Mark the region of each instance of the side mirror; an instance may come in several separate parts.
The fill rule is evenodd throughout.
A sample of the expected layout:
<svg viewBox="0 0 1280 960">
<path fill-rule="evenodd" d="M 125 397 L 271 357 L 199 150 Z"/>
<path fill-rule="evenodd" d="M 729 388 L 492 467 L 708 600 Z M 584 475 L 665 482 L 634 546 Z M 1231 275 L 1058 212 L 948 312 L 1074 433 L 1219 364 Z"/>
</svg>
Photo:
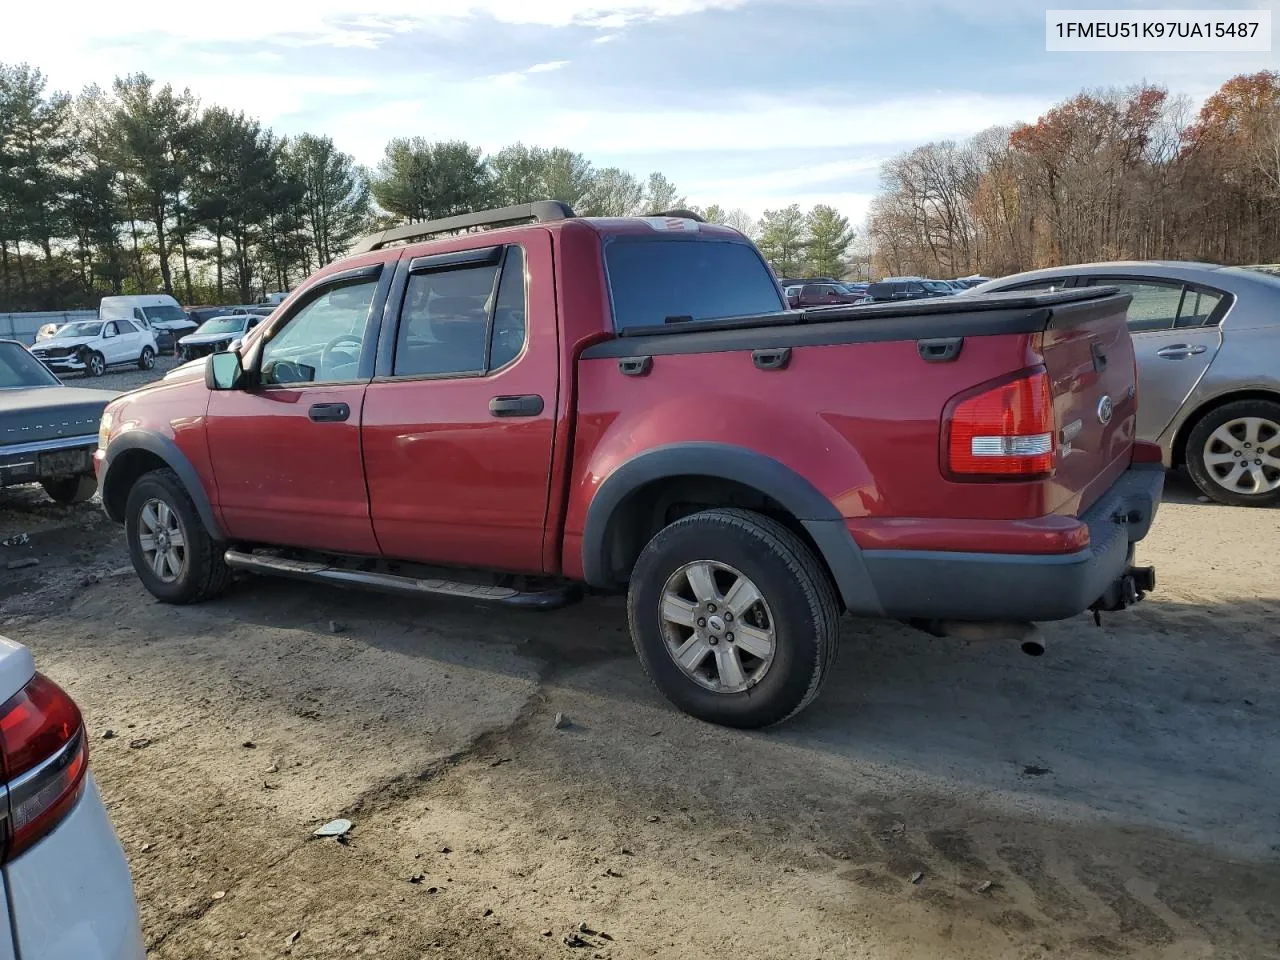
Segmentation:
<svg viewBox="0 0 1280 960">
<path fill-rule="evenodd" d="M 211 390 L 232 390 L 239 388 L 243 374 L 243 370 L 239 354 L 234 352 L 218 352 L 210 355 L 207 362 L 205 379 L 207 388 Z"/>
<path fill-rule="evenodd" d="M 237 353 L 238 355 L 242 342 L 242 338 L 236 338 L 231 341 L 226 348 L 226 352 Z"/>
</svg>

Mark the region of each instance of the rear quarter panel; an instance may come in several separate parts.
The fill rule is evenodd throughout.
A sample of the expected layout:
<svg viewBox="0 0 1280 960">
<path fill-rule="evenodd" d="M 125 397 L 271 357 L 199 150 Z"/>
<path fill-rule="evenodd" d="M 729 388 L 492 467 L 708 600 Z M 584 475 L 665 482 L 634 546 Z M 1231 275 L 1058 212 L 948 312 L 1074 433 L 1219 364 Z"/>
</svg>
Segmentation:
<svg viewBox="0 0 1280 960">
<path fill-rule="evenodd" d="M 648 376 L 624 377 L 614 358 L 591 358 L 578 361 L 578 417 L 565 534 L 565 571 L 579 574 L 581 540 L 590 503 L 601 482 L 628 459 L 657 446 L 694 441 L 733 444 L 782 462 L 816 487 L 857 530 L 858 522 L 894 518 L 1029 518 L 1049 513 L 1050 492 L 1043 483 L 967 483 L 946 481 L 941 472 L 939 428 L 942 410 L 952 396 L 982 381 L 1040 362 L 1026 335 L 970 337 L 955 362 L 930 365 L 920 358 L 914 340 L 797 347 L 786 369 L 766 372 L 754 367 L 751 350 L 655 356 Z"/>
</svg>

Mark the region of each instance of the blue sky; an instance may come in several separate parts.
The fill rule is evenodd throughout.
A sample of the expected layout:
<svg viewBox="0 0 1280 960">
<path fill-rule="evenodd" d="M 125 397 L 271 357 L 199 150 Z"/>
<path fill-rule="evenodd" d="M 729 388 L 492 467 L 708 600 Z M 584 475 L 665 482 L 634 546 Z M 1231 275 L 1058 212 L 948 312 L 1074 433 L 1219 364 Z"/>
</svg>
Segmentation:
<svg viewBox="0 0 1280 960">
<path fill-rule="evenodd" d="M 789 203 L 831 203 L 861 222 L 885 158 L 928 140 L 965 137 L 993 124 L 1027 121 L 1082 88 L 1154 81 L 1199 102 L 1233 73 L 1280 67 L 1280 53 L 1228 54 L 1045 53 L 1045 6 L 1016 0 L 897 0 L 891 4 L 841 0 L 339 0 L 223 0 L 210 4 L 150 0 L 110 3 L 70 0 L 55 8 L 25 3 L 7 11 L 0 39 L 0 62 L 29 61 L 66 90 L 135 70 L 195 91 L 204 101 L 246 110 L 283 133 L 324 132 L 360 161 L 374 165 L 390 136 L 465 139 L 491 150 L 515 141 L 580 150 L 599 166 L 620 165 L 642 176 L 659 168 L 695 203 L 743 207 L 753 214 Z M 1280 0 L 1237 0 L 1221 9 L 1264 7 L 1280 25 Z M 1181 7 L 1168 1 L 1133 8 Z M 1055 8 L 1086 6 L 1057 0 Z"/>
</svg>

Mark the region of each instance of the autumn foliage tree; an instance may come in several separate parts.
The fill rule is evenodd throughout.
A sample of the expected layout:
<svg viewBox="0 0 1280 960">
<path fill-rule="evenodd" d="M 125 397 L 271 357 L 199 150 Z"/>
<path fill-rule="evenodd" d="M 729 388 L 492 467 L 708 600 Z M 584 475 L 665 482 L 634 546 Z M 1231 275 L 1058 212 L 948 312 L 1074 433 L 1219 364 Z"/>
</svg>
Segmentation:
<svg viewBox="0 0 1280 960">
<path fill-rule="evenodd" d="M 1234 264 L 1280 260 L 1280 73 L 1265 71 L 1231 78 L 1192 119 L 1186 101 L 1154 85 L 1082 93 L 1048 111 L 1033 124 L 987 130 L 965 143 L 930 143 L 890 160 L 882 170 L 882 191 L 873 203 L 867 233 L 875 248 L 877 266 L 883 273 L 915 273 L 948 277 L 980 272 L 995 275 L 1043 266 L 1114 259 L 1201 259 Z"/>
</svg>

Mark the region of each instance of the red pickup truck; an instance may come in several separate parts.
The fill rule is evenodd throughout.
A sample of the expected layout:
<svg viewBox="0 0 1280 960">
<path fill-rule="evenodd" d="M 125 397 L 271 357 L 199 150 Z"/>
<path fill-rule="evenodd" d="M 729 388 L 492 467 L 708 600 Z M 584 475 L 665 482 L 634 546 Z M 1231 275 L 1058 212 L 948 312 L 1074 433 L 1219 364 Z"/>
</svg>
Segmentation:
<svg viewBox="0 0 1280 960">
<path fill-rule="evenodd" d="M 753 728 L 785 719 L 813 700 L 836 654 L 841 612 L 904 620 L 941 635 L 1023 636 L 1031 622 L 1124 608 L 1154 586 L 1153 571 L 1134 566 L 1134 544 L 1147 534 L 1163 489 L 1158 449 L 1135 441 L 1135 355 L 1125 323 L 1128 298 L 1108 288 L 790 311 L 759 251 L 740 233 L 681 212 L 652 218 L 580 219 L 560 203 L 544 202 L 387 230 L 307 280 L 244 342 L 113 401 L 104 414 L 96 464 L 105 512 L 124 526 L 134 565 L 146 588 L 163 602 L 186 603 L 218 595 L 235 569 L 408 594 L 445 594 L 537 609 L 565 604 L 587 587 L 628 593 L 629 628 L 642 663 L 661 691 L 682 709 L 713 722 Z"/>
</svg>

